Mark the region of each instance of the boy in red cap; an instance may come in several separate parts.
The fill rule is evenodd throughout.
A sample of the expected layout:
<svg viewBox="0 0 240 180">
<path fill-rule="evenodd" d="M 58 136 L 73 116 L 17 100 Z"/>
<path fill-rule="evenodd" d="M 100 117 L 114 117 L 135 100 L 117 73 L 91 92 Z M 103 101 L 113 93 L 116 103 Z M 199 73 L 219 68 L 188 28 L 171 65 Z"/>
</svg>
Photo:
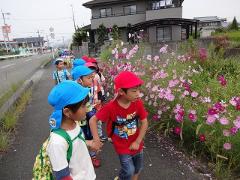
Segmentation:
<svg viewBox="0 0 240 180">
<path fill-rule="evenodd" d="M 94 140 L 99 140 L 97 128 L 97 121 L 100 120 L 107 123 L 107 134 L 112 140 L 115 150 L 119 156 L 121 167 L 119 174 L 119 180 L 137 180 L 141 171 L 143 167 L 143 139 L 146 133 L 148 127 L 147 114 L 148 114 L 144 107 L 143 102 L 139 99 L 140 91 L 139 87 L 143 84 L 143 81 L 139 78 L 132 72 L 124 71 L 117 76 L 114 81 L 115 87 L 115 91 L 118 95 L 113 100 L 108 103 L 98 112 L 90 120 L 90 125 L 92 133 Z M 118 177 L 114 178 L 118 180 Z"/>
</svg>

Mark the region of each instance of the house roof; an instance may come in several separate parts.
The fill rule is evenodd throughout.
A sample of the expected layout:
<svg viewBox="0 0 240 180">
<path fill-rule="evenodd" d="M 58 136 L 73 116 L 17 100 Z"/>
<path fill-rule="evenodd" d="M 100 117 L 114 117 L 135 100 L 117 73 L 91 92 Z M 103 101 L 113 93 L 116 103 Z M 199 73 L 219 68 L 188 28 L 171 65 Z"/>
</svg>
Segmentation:
<svg viewBox="0 0 240 180">
<path fill-rule="evenodd" d="M 42 37 L 29 37 L 25 38 L 18 38 L 12 39 L 18 43 L 34 42 L 42 42 L 44 38 Z"/>
<path fill-rule="evenodd" d="M 103 4 L 112 4 L 119 3 L 119 0 L 94 0 L 87 2 L 82 5 L 89 8 Z M 125 2 L 130 1 L 135 1 L 133 0 L 125 0 Z"/>
<path fill-rule="evenodd" d="M 199 20 L 201 22 L 211 22 L 222 21 L 226 21 L 226 18 L 220 18 L 216 16 L 206 16 L 204 17 L 194 17 L 194 19 Z"/>
</svg>

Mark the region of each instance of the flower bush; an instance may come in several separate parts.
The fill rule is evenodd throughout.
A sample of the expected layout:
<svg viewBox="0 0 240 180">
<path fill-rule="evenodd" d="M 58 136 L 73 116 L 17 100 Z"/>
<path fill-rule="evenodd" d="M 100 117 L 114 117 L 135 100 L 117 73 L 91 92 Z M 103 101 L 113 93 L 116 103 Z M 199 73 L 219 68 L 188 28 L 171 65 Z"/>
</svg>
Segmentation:
<svg viewBox="0 0 240 180">
<path fill-rule="evenodd" d="M 144 45 L 136 45 L 132 47 L 124 47 L 120 45 L 112 49 L 112 56 L 104 66 L 107 78 L 107 87 L 108 94 L 113 94 L 113 90 L 112 83 L 115 76 L 121 71 L 128 70 L 134 72 L 146 81 L 141 95 L 152 118 L 152 126 L 161 132 L 178 140 L 193 154 L 202 155 L 215 165 L 215 170 L 216 176 L 224 176 L 223 171 L 228 175 L 232 171 L 239 172 L 240 168 L 240 103 L 240 63 L 235 59 L 225 59 L 217 57 L 214 58 L 210 56 L 211 52 L 203 48 L 199 49 L 193 46 L 184 53 L 174 52 L 166 45 L 160 48 L 159 53 L 155 55 L 144 55 Z"/>
</svg>

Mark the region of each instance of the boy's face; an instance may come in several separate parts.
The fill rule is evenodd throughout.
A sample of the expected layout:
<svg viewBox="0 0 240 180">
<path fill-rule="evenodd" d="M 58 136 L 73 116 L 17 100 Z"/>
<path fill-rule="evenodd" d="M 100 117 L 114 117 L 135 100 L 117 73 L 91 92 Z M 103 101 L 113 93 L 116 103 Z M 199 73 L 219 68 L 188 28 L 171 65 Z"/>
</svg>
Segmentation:
<svg viewBox="0 0 240 180">
<path fill-rule="evenodd" d="M 60 61 L 58 64 L 57 66 L 56 64 L 56 68 L 59 70 L 62 70 L 64 67 L 64 62 Z"/>
<path fill-rule="evenodd" d="M 83 85 L 81 86 L 88 87 L 92 87 L 93 86 L 93 82 L 94 74 L 92 73 L 86 76 L 83 76 L 81 80 L 79 77 L 78 82 L 79 83 Z"/>
<path fill-rule="evenodd" d="M 69 109 L 70 113 L 69 115 L 71 119 L 75 120 L 76 121 L 82 120 L 86 118 L 86 113 L 87 109 L 86 104 L 82 105 L 81 105 L 78 110 L 74 113 Z"/>
<path fill-rule="evenodd" d="M 121 88 L 120 91 L 120 95 L 127 99 L 128 101 L 133 102 L 137 100 L 138 98 L 139 100 L 140 94 L 140 88 L 139 86 L 137 87 L 127 89 L 127 90 L 125 93 Z"/>
</svg>

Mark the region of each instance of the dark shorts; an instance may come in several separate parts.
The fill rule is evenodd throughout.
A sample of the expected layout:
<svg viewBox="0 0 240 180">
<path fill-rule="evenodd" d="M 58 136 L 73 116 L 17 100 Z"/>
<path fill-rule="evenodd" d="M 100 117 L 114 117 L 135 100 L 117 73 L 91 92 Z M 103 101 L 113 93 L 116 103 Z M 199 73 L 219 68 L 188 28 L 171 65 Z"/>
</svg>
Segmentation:
<svg viewBox="0 0 240 180">
<path fill-rule="evenodd" d="M 141 152 L 134 155 L 119 155 L 120 165 L 121 163 L 121 169 L 119 173 L 119 176 L 120 180 L 131 180 L 132 176 L 136 174 L 140 173 L 140 172 L 143 168 L 143 151 L 141 151 Z"/>
</svg>

